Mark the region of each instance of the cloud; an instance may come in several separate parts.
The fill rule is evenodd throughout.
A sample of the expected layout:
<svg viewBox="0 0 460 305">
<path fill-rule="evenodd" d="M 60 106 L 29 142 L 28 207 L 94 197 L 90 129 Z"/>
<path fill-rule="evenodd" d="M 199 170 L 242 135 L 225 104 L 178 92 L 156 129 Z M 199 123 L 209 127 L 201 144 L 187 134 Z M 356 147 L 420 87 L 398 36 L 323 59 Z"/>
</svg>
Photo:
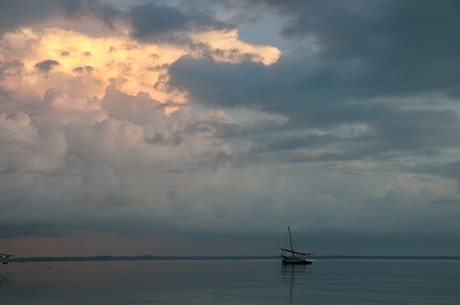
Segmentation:
<svg viewBox="0 0 460 305">
<path fill-rule="evenodd" d="M 132 7 L 129 12 L 129 21 L 133 28 L 132 36 L 143 41 L 152 41 L 170 43 L 191 43 L 187 39 L 186 33 L 192 32 L 205 32 L 213 30 L 220 31 L 230 30 L 232 28 L 221 21 L 219 21 L 204 13 L 196 12 L 184 12 L 177 7 L 152 4 L 145 4 Z"/>
<path fill-rule="evenodd" d="M 100 20 L 109 27 L 119 16 L 119 12 L 113 6 L 104 4 L 100 1 L 88 0 L 78 1 L 72 0 L 68 1 L 50 0 L 39 1 L 35 0 L 24 2 L 6 0 L 1 2 L 0 7 L 0 37 L 7 32 L 16 30 L 22 27 L 40 26 L 45 22 L 49 20 L 55 20 L 66 19 L 70 21 L 76 21 L 81 18 L 93 16 Z"/>
<path fill-rule="evenodd" d="M 91 66 L 86 66 L 82 67 L 78 67 L 73 69 L 72 71 L 78 73 L 90 73 L 95 69 Z"/>
<path fill-rule="evenodd" d="M 315 45 L 319 58 L 334 63 L 357 61 L 366 65 L 375 72 L 361 79 L 363 87 L 367 88 L 374 83 L 373 87 L 382 89 L 386 92 L 403 92 L 409 90 L 423 90 L 428 89 L 455 90 L 455 71 L 459 66 L 458 53 L 460 46 L 455 29 L 458 28 L 458 3 L 454 1 L 445 1 L 441 4 L 427 0 L 414 5 L 397 1 L 384 1 L 373 3 L 358 1 L 351 3 L 347 1 L 339 1 L 335 3 L 316 1 L 291 1 L 280 3 L 269 1 L 262 1 L 289 21 L 281 30 L 282 35 L 295 39 L 306 37 Z"/>
<path fill-rule="evenodd" d="M 44 72 L 46 73 L 52 70 L 54 67 L 59 65 L 60 64 L 58 61 L 54 60 L 46 60 L 35 64 L 35 68 L 42 72 Z"/>
<path fill-rule="evenodd" d="M 268 64 L 276 61 L 280 53 L 276 48 L 262 45 L 255 45 L 245 42 L 239 42 L 236 31 L 222 35 L 215 33 L 194 33 L 193 40 L 207 45 L 204 49 L 186 48 L 157 44 L 146 44 L 137 42 L 124 35 L 116 35 L 104 37 L 93 37 L 84 33 L 54 28 L 50 28 L 42 32 L 35 32 L 31 29 L 24 28 L 15 32 L 5 34 L 2 43 L 5 47 L 4 52 L 3 74 L 11 80 L 14 71 L 16 83 L 10 82 L 10 87 L 16 84 L 16 88 L 23 87 L 23 94 L 36 94 L 43 95 L 48 87 L 57 87 L 84 95 L 102 97 L 107 86 L 112 85 L 129 94 L 135 95 L 139 92 L 146 92 L 152 97 L 164 103 L 184 103 L 185 99 L 184 93 L 166 88 L 165 84 L 168 78 L 167 67 L 185 54 L 191 54 L 196 57 L 202 57 L 207 54 L 218 61 L 238 62 L 247 59 L 262 62 Z M 21 56 L 21 61 L 13 61 L 17 56 Z M 46 72 L 46 77 L 41 73 L 36 72 Z M 37 51 L 30 52 L 31 48 Z"/>
<path fill-rule="evenodd" d="M 281 29 L 282 36 L 298 41 L 296 48 L 284 53 L 277 62 L 269 66 L 263 66 L 253 62 L 236 64 L 184 57 L 171 65 L 169 85 L 187 92 L 189 100 L 208 107 L 231 109 L 241 108 L 284 116 L 290 123 L 282 127 L 286 138 L 278 140 L 255 139 L 258 149 L 278 149 L 289 141 L 291 149 L 282 156 L 297 162 L 324 160 L 347 160 L 369 157 L 385 158 L 408 153 L 428 156 L 458 146 L 458 141 L 450 135 L 458 133 L 459 125 L 457 104 L 458 94 L 455 72 L 459 68 L 458 45 L 454 40 L 457 17 L 454 2 L 445 2 L 439 6 L 433 2 L 424 2 L 415 9 L 411 6 L 391 1 L 373 3 L 340 1 L 334 4 L 317 1 L 290 1 L 281 3 L 270 1 L 258 1 L 286 20 Z M 321 140 L 321 147 L 315 146 Z"/>
<path fill-rule="evenodd" d="M 290 69 L 290 74 L 284 72 L 288 70 L 283 61 L 267 67 L 255 64 L 242 64 L 238 65 L 208 61 L 198 61 L 191 59 L 181 59 L 170 67 L 170 84 L 188 92 L 190 100 L 212 107 L 236 108 L 241 107 L 286 116 L 290 121 L 290 129 L 288 136 L 302 141 L 306 150 L 312 146 L 311 139 L 322 139 L 322 146 L 327 149 L 324 158 L 330 158 L 335 149 L 331 146 L 340 143 L 341 150 L 335 155 L 337 159 L 362 158 L 369 155 L 380 156 L 393 152 L 414 152 L 418 154 L 433 153 L 442 148 L 457 147 L 459 142 L 450 135 L 459 131 L 458 113 L 454 110 L 442 109 L 428 105 L 422 109 L 404 107 L 405 96 L 384 97 L 377 94 L 373 98 L 348 96 L 340 89 L 346 85 L 331 85 L 329 90 L 322 90 L 309 83 L 305 70 L 295 75 L 296 70 Z M 294 85 L 307 77 L 304 87 Z M 362 90 L 357 82 L 350 90 Z M 245 81 L 246 76 L 253 80 L 249 83 Z M 315 133 L 304 129 L 322 131 Z M 444 99 L 441 95 L 433 99 Z M 315 72 L 312 72 L 311 78 L 315 78 Z M 279 78 L 273 79 L 276 74 Z M 276 144 L 266 144 L 272 146 Z"/>
<path fill-rule="evenodd" d="M 288 166 L 267 167 L 267 164 L 236 167 L 231 162 L 244 156 L 253 144 L 246 138 L 227 138 L 241 127 L 221 113 L 200 114 L 196 116 L 179 112 L 168 116 L 144 95 L 133 97 L 117 91 L 112 87 L 108 89 L 102 104 L 53 91 L 48 92 L 42 106 L 48 112 L 39 111 L 31 117 L 22 113 L 12 118 L 3 115 L 1 121 L 3 146 L 2 173 L 9 183 L 2 184 L 3 197 L 2 204 L 9 207 L 2 217 L 6 232 L 13 235 L 32 234 L 64 234 L 78 229 L 91 230 L 112 230 L 125 235 L 139 235 L 153 233 L 155 229 L 173 227 L 180 231 L 192 230 L 203 233 L 210 229 L 223 234 L 241 234 L 247 230 L 258 232 L 272 230 L 273 218 L 282 221 L 287 218 L 301 230 L 337 229 L 359 230 L 362 225 L 381 232 L 401 225 L 410 218 L 417 222 L 412 226 L 418 230 L 421 212 L 414 214 L 412 207 L 418 205 L 427 193 L 418 187 L 412 191 L 420 196 L 408 202 L 409 191 L 405 188 L 411 183 L 417 184 L 419 177 L 408 177 L 392 185 L 393 173 L 377 177 L 363 171 L 359 176 L 331 172 L 325 173 L 311 165 L 296 172 Z M 366 192 L 354 193 L 354 183 L 367 183 Z M 31 204 L 39 205 L 40 209 L 25 217 L 23 213 Z M 390 182 L 387 191 L 377 196 L 383 181 Z M 400 215 L 390 222 L 383 215 Z M 284 149 L 292 149 L 299 145 L 284 145 Z M 334 194 L 327 194 L 328 188 L 334 186 Z M 308 217 L 303 213 L 295 212 L 308 209 Z M 304 175 L 304 170 L 314 175 Z M 235 227 L 235 220 L 241 225 Z"/>
<path fill-rule="evenodd" d="M 18 82 L 20 82 L 22 78 L 23 64 L 19 60 L 15 60 L 8 62 L 3 61 L 0 56 L 0 79 L 1 89 L 6 90 L 10 90 L 14 88 Z"/>
<path fill-rule="evenodd" d="M 287 223 L 322 249 L 335 250 L 332 244 L 343 238 L 360 251 L 359 242 L 372 246 L 369 235 L 376 236 L 390 247 L 392 239 L 431 235 L 427 245 L 445 235 L 444 250 L 459 251 L 448 245 L 458 230 L 459 177 L 457 173 L 460 126 L 456 74 L 460 53 L 452 29 L 456 24 L 455 9 L 441 15 L 451 5 L 449 1 L 433 8 L 431 1 L 418 5 L 393 2 L 337 2 L 338 9 L 322 1 L 256 1 L 217 1 L 204 8 L 205 1 L 180 6 L 133 2 L 123 7 L 114 2 L 73 1 L 56 3 L 49 11 L 38 7 L 35 15 L 28 10 L 39 2 L 12 4 L 2 13 L 9 22 L 0 23 L 0 196 L 2 240 L 35 242 L 44 241 L 52 247 L 69 240 L 95 245 L 94 239 L 78 235 L 85 234 L 141 244 L 168 231 L 184 244 L 170 248 L 184 250 L 202 237 L 211 245 L 218 236 L 245 242 L 258 238 L 264 241 L 263 249 L 269 249 Z M 270 41 L 256 42 L 239 37 L 245 28 L 261 21 L 268 10 L 284 41 L 282 50 Z M 234 16 L 243 7 L 247 16 L 261 16 L 241 25 Z M 230 13 L 222 8 L 235 3 Z M 277 33 L 264 33 L 268 40 Z"/>
</svg>

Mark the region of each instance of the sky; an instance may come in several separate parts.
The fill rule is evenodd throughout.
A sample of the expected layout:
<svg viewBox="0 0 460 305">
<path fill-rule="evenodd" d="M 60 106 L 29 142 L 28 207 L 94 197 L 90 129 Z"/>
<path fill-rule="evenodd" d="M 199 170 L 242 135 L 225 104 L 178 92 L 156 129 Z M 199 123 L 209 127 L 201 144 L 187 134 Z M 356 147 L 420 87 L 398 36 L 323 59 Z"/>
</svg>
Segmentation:
<svg viewBox="0 0 460 305">
<path fill-rule="evenodd" d="M 2 0 L 0 10 L 0 251 L 21 256 L 154 255 L 276 255 L 287 240 L 287 226 L 291 226 L 297 248 L 323 255 L 460 255 L 460 58 L 460 6 L 458 1 L 274 0 L 125 1 L 105 0 Z"/>
</svg>

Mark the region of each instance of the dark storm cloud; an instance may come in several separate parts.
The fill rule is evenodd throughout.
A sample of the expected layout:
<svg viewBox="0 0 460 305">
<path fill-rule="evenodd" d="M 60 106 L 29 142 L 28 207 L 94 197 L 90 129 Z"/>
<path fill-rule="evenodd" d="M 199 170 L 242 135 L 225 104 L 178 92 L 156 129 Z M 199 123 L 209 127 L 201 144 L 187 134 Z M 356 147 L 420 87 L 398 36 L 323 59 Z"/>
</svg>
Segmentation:
<svg viewBox="0 0 460 305">
<path fill-rule="evenodd" d="M 99 217 L 97 218 L 89 216 L 82 217 L 76 213 L 72 215 L 59 215 L 67 218 L 64 220 L 58 219 L 43 221 L 39 221 L 31 219 L 23 219 L 19 221 L 12 222 L 4 221 L 0 224 L 0 238 L 7 238 L 23 236 L 31 236 L 56 237 L 69 235 L 73 232 L 80 230 L 88 230 L 103 231 L 112 230 L 116 227 L 118 233 L 125 236 L 141 236 L 152 233 L 153 228 L 156 228 L 148 217 L 131 216 L 125 217 L 122 216 L 110 218 Z"/>
<path fill-rule="evenodd" d="M 59 65 L 60 64 L 58 61 L 54 60 L 45 60 L 36 64 L 35 63 L 35 68 L 42 72 L 44 72 L 46 73 L 52 70 L 54 67 Z"/>
<path fill-rule="evenodd" d="M 458 1 L 434 1 L 430 0 L 413 2 L 402 1 L 284 1 L 258 0 L 250 3 L 263 3 L 288 21 L 282 26 L 281 34 L 297 41 L 307 38 L 314 42 L 319 50 L 313 59 L 311 54 L 294 59 L 290 53 L 291 62 L 285 62 L 284 67 L 292 73 L 291 77 L 281 85 L 291 84 L 291 90 L 297 84 L 307 92 L 317 92 L 326 97 L 326 92 L 319 92 L 320 87 L 342 98 L 359 97 L 358 93 L 365 94 L 397 93 L 412 90 L 430 90 L 434 89 L 458 91 L 458 72 L 460 68 L 460 39 L 458 33 L 460 26 L 460 5 Z"/>
<path fill-rule="evenodd" d="M 175 7 L 152 4 L 146 4 L 132 7 L 129 13 L 129 20 L 133 27 L 132 35 L 137 39 L 145 41 L 170 42 L 178 42 L 183 41 L 179 33 L 184 32 L 212 29 L 223 29 L 229 27 L 222 22 L 216 20 L 212 17 L 204 13 L 194 11 L 192 12 L 184 12 Z"/>
<path fill-rule="evenodd" d="M 144 140 L 146 144 L 155 145 L 179 145 L 183 142 L 183 138 L 180 135 L 166 136 L 160 133 L 157 133 L 153 135 L 154 136 L 144 138 Z"/>
<path fill-rule="evenodd" d="M 459 139 L 453 135 L 460 133 L 459 116 L 452 110 L 420 109 L 403 109 L 398 105 L 384 103 L 377 100 L 371 100 L 372 96 L 368 91 L 373 88 L 362 88 L 359 81 L 354 82 L 346 79 L 331 82 L 323 73 L 313 71 L 311 75 L 299 69 L 288 69 L 283 61 L 270 67 L 246 63 L 239 65 L 182 59 L 171 67 L 171 84 L 189 91 L 196 101 L 219 107 L 240 107 L 281 114 L 289 117 L 291 126 L 287 127 L 292 129 L 315 128 L 332 129 L 342 124 L 366 124 L 368 131 L 363 135 L 346 138 L 329 135 L 322 137 L 323 144 L 343 142 L 350 144 L 342 148 L 352 149 L 358 158 L 368 154 L 384 154 L 390 150 L 405 151 L 432 152 L 441 147 L 450 147 L 459 145 Z M 297 144 L 311 145 L 311 137 L 292 135 L 298 140 Z M 279 147 L 279 143 L 265 144 L 272 148 Z M 323 78 L 331 84 L 326 86 L 321 83 Z M 374 93 L 376 97 L 384 94 L 384 91 Z M 405 105 L 401 96 L 401 106 Z M 348 89 L 345 83 L 351 83 Z"/>
<path fill-rule="evenodd" d="M 437 1 L 427 0 L 414 2 L 398 1 L 282 1 L 261 0 L 290 21 L 289 25 L 283 27 L 281 32 L 284 36 L 294 38 L 305 36 L 312 38 L 320 48 L 319 57 L 331 61 L 360 60 L 376 71 L 372 76 L 381 82 L 384 89 L 393 91 L 422 90 L 426 87 L 458 90 L 456 79 L 460 65 L 460 39 L 458 33 L 460 26 L 460 5 L 458 1 Z"/>
<path fill-rule="evenodd" d="M 94 16 L 100 19 L 108 25 L 111 25 L 112 21 L 119 16 L 119 11 L 108 5 L 103 4 L 99 1 L 95 0 L 42 0 L 14 1 L 15 0 L 2 0 L 0 3 L 0 36 L 7 31 L 13 30 L 22 26 L 31 26 L 35 24 L 43 22 L 54 17 L 63 16 L 69 18 L 78 18 L 84 16 Z"/>
<path fill-rule="evenodd" d="M 62 227 L 60 227 L 47 223 L 35 223 L 31 221 L 26 221 L 22 222 L 17 222 L 9 224 L 3 222 L 0 226 L 0 238 L 7 238 L 23 236 L 29 236 L 33 235 L 38 236 L 64 236 L 70 232 L 66 227 L 64 231 Z"/>
<path fill-rule="evenodd" d="M 295 1 L 284 1 L 260 0 L 291 21 L 283 27 L 281 33 L 288 37 L 311 35 L 317 40 L 325 56 L 344 58 L 349 57 L 377 57 L 397 59 L 412 56 L 412 60 L 416 61 L 430 54 L 438 56 L 457 57 L 455 51 L 460 49 L 460 41 L 457 34 L 460 26 L 460 22 L 458 18 L 460 6 L 458 1 L 440 1 L 424 0 L 415 2 L 399 1 Z M 450 46 L 445 49 L 441 46 Z"/>
<path fill-rule="evenodd" d="M 82 1 L 74 0 L 61 1 L 57 0 L 47 0 L 15 1 L 5 0 L 0 3 L 0 35 L 22 26 L 31 26 L 53 18 L 62 16 L 71 19 L 78 19 L 85 16 L 89 16 L 101 21 L 107 26 L 113 27 L 116 20 L 126 20 L 132 27 L 132 36 L 138 40 L 149 41 L 180 43 L 185 42 L 182 33 L 214 29 L 222 29 L 231 28 L 227 24 L 214 18 L 209 12 L 195 8 L 185 11 L 173 6 L 158 5 L 154 3 L 146 4 L 132 4 L 127 10 L 110 5 L 97 0 L 86 0 Z"/>
<path fill-rule="evenodd" d="M 78 73 L 90 73 L 95 69 L 91 66 L 86 66 L 82 67 L 77 67 L 72 70 L 73 72 Z"/>
<path fill-rule="evenodd" d="M 436 163 L 432 164 L 415 166 L 408 167 L 404 170 L 419 174 L 428 174 L 443 177 L 448 179 L 452 179 L 457 182 L 457 186 L 460 190 L 460 161 L 451 161 L 453 162 Z"/>
<path fill-rule="evenodd" d="M 296 241 L 306 240 L 311 249 L 321 249 L 323 255 L 339 253 L 336 251 L 341 248 L 340 253 L 345 255 L 359 253 L 362 255 L 387 255 L 397 253 L 400 255 L 417 255 L 413 250 L 419 251 L 418 256 L 422 252 L 426 255 L 440 255 L 437 251 L 438 248 L 453 250 L 454 252 L 458 250 L 456 241 L 460 236 L 454 232 L 445 234 L 441 237 L 435 233 L 430 232 L 422 234 L 417 232 L 402 232 L 398 234 L 391 233 L 361 232 L 326 231 L 319 231 L 306 234 L 304 233 L 296 234 Z"/>
<path fill-rule="evenodd" d="M 410 152 L 425 155 L 435 154 L 442 148 L 458 146 L 460 129 L 458 113 L 452 110 L 429 107 L 414 107 L 406 102 L 406 98 L 436 92 L 442 95 L 429 98 L 433 104 L 442 104 L 442 96 L 457 95 L 460 91 L 458 77 L 460 69 L 460 10 L 457 2 L 447 1 L 440 3 L 433 1 L 412 2 L 386 1 L 375 2 L 321 1 L 262 1 L 291 22 L 281 30 L 284 36 L 289 37 L 313 39 L 318 49 L 314 54 L 309 48 L 293 50 L 269 67 L 247 62 L 233 64 L 183 58 L 170 67 L 170 85 L 189 91 L 191 100 L 213 107 L 244 108 L 282 115 L 289 118 L 290 137 L 269 143 L 260 138 L 253 139 L 259 148 L 271 149 L 312 147 L 312 138 L 301 133 L 304 128 L 319 128 L 329 133 L 321 138 L 323 147 L 332 150 L 325 153 L 324 158 L 345 159 L 370 155 L 384 155 L 390 152 Z M 347 137 L 329 134 L 343 125 L 356 126 L 365 126 L 366 132 Z M 334 153 L 331 145 L 342 143 L 341 151 Z"/>
</svg>

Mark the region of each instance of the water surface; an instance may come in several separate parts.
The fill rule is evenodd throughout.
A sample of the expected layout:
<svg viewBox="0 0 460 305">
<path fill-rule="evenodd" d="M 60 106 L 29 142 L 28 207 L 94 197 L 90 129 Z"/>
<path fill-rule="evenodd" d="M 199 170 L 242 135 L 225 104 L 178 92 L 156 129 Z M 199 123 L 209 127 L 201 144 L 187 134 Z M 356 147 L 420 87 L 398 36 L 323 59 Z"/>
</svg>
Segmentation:
<svg viewBox="0 0 460 305">
<path fill-rule="evenodd" d="M 0 282 L 0 304 L 11 305 L 94 305 L 109 304 L 113 305 L 172 304 L 316 304 L 351 304 L 358 305 L 387 304 L 448 305 L 460 305 L 460 260 L 337 259 L 320 259 L 310 266 L 282 266 L 278 260 L 270 259 L 262 259 L 234 260 L 223 260 L 118 261 L 52 262 L 43 263 L 50 268 L 20 263 L 12 263 L 0 266 L 0 273 L 8 277 Z"/>
</svg>

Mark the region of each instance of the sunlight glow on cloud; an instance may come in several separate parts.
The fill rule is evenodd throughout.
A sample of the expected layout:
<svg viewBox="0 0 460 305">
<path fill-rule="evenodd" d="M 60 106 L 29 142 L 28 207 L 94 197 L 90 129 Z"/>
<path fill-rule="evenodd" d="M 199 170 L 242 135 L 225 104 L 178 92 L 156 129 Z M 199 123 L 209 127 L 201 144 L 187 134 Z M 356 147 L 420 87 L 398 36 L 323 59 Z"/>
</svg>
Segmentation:
<svg viewBox="0 0 460 305">
<path fill-rule="evenodd" d="M 233 30 L 229 31 L 213 31 L 191 35 L 194 41 L 195 42 L 200 43 L 209 44 L 212 58 L 217 61 L 236 63 L 249 60 L 267 65 L 271 65 L 277 61 L 281 55 L 281 53 L 277 48 L 258 44 L 251 44 L 251 43 L 239 40 L 237 30 Z"/>
<path fill-rule="evenodd" d="M 85 96 L 102 98 L 108 85 L 113 85 L 122 92 L 131 95 L 135 95 L 140 92 L 148 93 L 155 101 L 164 102 L 184 103 L 186 99 L 184 92 L 173 92 L 164 86 L 168 78 L 167 67 L 184 55 L 195 57 L 210 56 L 215 60 L 236 63 L 245 60 L 251 60 L 268 65 L 274 63 L 281 54 L 276 48 L 239 41 L 237 31 L 197 33 L 192 35 L 194 42 L 204 47 L 192 48 L 165 44 L 143 43 L 132 40 L 129 36 L 95 37 L 82 33 L 55 28 L 50 28 L 37 32 L 29 28 L 23 28 L 16 32 L 6 34 L 1 42 L 5 61 L 20 60 L 22 64 L 21 75 L 16 75 L 16 80 L 20 80 L 14 89 L 13 75 L 3 81 L 6 87 L 25 94 L 42 96 L 49 88 L 56 88 Z"/>
</svg>

